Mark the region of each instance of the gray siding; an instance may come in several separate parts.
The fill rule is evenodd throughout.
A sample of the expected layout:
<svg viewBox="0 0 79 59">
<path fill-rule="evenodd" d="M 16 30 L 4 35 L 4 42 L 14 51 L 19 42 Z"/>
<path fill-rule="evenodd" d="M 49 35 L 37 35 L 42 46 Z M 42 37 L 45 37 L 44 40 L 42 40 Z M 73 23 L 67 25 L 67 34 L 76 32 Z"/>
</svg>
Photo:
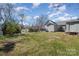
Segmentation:
<svg viewBox="0 0 79 59">
<path fill-rule="evenodd" d="M 54 32 L 55 30 L 54 25 L 48 25 L 50 26 L 46 26 L 46 30 L 50 32 Z"/>
<path fill-rule="evenodd" d="M 65 32 L 69 32 L 70 31 L 70 27 L 69 26 L 71 25 L 67 24 L 66 23 L 66 27 Z"/>
<path fill-rule="evenodd" d="M 48 20 L 45 25 L 45 29 L 49 32 L 55 32 L 57 29 L 57 24 L 54 22 L 50 20 Z"/>
<path fill-rule="evenodd" d="M 79 32 L 79 23 L 74 23 L 72 24 L 66 24 L 66 32 Z"/>
</svg>

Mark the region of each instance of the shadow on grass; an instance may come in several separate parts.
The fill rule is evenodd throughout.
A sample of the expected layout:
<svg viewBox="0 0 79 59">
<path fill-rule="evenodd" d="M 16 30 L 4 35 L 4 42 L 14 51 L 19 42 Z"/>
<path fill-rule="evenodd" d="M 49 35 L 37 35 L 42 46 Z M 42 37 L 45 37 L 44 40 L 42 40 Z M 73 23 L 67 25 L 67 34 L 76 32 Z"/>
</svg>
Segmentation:
<svg viewBox="0 0 79 59">
<path fill-rule="evenodd" d="M 15 42 L 6 42 L 6 44 L 5 42 L 1 48 L 0 46 L 0 51 L 5 52 L 3 53 L 7 53 L 13 50 L 15 46 Z"/>
</svg>

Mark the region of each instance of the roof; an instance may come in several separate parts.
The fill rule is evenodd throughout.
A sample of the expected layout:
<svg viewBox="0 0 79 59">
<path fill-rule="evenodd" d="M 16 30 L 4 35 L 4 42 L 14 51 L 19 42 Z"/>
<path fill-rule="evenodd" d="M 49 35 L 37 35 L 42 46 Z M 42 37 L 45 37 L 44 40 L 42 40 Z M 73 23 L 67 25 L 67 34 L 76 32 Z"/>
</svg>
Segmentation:
<svg viewBox="0 0 79 59">
<path fill-rule="evenodd" d="M 63 21 L 56 22 L 58 26 L 59 25 L 66 25 L 66 23 L 79 23 L 79 19 L 71 19 L 73 20 Z"/>
<path fill-rule="evenodd" d="M 57 23 L 57 25 L 66 25 L 66 21 L 60 21 L 55 23 Z"/>
<path fill-rule="evenodd" d="M 49 20 L 44 24 L 47 25 L 57 25 L 54 21 L 50 20 Z"/>
<path fill-rule="evenodd" d="M 79 24 L 79 20 L 71 20 L 66 22 L 67 23 L 71 23 L 78 22 Z"/>
</svg>

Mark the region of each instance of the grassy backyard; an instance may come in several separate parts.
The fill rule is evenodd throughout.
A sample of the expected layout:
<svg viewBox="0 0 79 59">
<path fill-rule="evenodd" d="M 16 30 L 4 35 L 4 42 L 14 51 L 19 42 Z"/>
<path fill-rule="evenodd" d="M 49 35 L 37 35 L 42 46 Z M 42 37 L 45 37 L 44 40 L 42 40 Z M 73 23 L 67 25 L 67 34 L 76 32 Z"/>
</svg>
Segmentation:
<svg viewBox="0 0 79 59">
<path fill-rule="evenodd" d="M 3 52 L 5 51 L 0 51 L 0 55 L 10 55 L 15 56 L 13 55 L 18 56 L 16 55 L 23 56 L 47 56 L 45 55 L 50 56 L 56 56 L 54 55 L 58 56 L 65 55 L 71 56 L 69 55 L 79 55 L 79 36 L 77 35 L 69 35 L 64 33 L 58 32 L 30 32 L 32 33 L 28 33 L 24 35 L 15 36 L 11 37 L 4 36 L 0 36 L 0 48 L 1 48 L 3 43 L 1 42 L 10 41 L 20 41 L 18 42 L 17 42 L 13 50 L 7 53 Z"/>
</svg>

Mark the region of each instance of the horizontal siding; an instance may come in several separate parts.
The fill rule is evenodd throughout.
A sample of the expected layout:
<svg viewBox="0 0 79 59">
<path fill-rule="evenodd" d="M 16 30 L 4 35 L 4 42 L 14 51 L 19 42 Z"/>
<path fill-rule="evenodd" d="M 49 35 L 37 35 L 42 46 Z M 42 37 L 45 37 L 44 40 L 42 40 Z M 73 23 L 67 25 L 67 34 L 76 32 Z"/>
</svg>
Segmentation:
<svg viewBox="0 0 79 59">
<path fill-rule="evenodd" d="M 47 26 L 46 29 L 50 32 L 52 32 L 53 31 L 54 33 L 54 25 L 49 25 L 51 26 Z"/>
<path fill-rule="evenodd" d="M 75 23 L 74 25 L 70 25 L 70 32 L 75 32 L 76 30 Z"/>
<path fill-rule="evenodd" d="M 76 24 L 69 24 L 71 25 L 67 24 L 66 25 L 66 32 L 79 32 L 79 23 L 74 23 Z"/>
<path fill-rule="evenodd" d="M 69 24 L 66 24 L 66 27 L 65 32 L 69 32 Z"/>
<path fill-rule="evenodd" d="M 75 31 L 79 32 L 79 24 L 76 24 L 75 27 Z"/>
</svg>

